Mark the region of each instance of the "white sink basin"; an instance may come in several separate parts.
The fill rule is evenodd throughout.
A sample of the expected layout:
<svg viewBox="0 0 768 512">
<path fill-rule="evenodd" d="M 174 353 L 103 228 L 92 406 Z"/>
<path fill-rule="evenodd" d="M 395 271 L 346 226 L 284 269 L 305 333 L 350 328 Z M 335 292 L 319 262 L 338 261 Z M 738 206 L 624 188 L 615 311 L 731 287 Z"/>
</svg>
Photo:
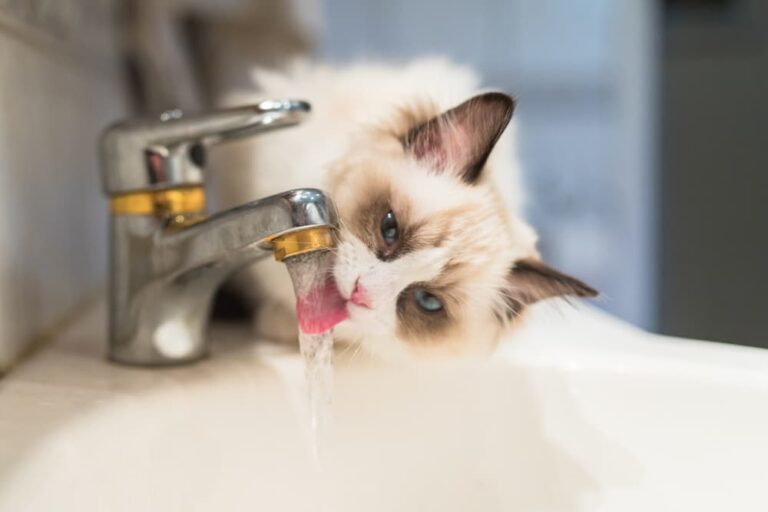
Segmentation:
<svg viewBox="0 0 768 512">
<path fill-rule="evenodd" d="M 333 433 L 320 468 L 313 460 L 303 417 L 300 360 L 291 352 L 262 344 L 242 343 L 247 333 L 237 329 L 214 329 L 220 348 L 211 360 L 191 367 L 159 370 L 127 369 L 104 363 L 100 309 L 0 384 L 0 510 L 219 511 L 239 510 L 418 511 L 768 511 L 768 351 L 651 336 L 589 309 L 552 311 L 542 306 L 514 343 L 506 344 L 492 362 L 437 363 L 406 368 L 384 368 L 354 357 L 341 358 L 337 370 Z"/>
</svg>

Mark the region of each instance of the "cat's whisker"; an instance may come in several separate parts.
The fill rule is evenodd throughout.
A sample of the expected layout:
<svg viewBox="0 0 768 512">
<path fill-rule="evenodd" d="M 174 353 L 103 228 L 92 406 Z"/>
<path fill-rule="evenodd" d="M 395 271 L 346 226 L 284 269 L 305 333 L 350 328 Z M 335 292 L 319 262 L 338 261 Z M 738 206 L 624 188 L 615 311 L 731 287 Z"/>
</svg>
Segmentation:
<svg viewBox="0 0 768 512">
<path fill-rule="evenodd" d="M 342 357 L 348 354 L 357 344 L 355 343 L 347 343 L 343 350 L 339 353 L 339 356 Z"/>
<path fill-rule="evenodd" d="M 357 342 L 355 351 L 350 358 L 350 362 L 351 362 L 355 361 L 358 356 L 361 352 L 362 348 L 362 343 Z"/>
</svg>

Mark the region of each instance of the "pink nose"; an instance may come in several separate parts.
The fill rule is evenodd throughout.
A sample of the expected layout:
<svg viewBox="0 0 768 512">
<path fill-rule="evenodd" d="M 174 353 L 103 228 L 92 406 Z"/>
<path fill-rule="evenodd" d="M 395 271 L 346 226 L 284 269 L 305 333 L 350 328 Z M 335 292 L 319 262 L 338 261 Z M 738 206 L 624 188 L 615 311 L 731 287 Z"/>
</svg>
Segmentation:
<svg viewBox="0 0 768 512">
<path fill-rule="evenodd" d="M 367 296 L 367 292 L 365 288 L 361 285 L 358 280 L 355 285 L 354 289 L 350 297 L 350 301 L 354 304 L 362 307 L 371 308 L 370 302 Z"/>
</svg>

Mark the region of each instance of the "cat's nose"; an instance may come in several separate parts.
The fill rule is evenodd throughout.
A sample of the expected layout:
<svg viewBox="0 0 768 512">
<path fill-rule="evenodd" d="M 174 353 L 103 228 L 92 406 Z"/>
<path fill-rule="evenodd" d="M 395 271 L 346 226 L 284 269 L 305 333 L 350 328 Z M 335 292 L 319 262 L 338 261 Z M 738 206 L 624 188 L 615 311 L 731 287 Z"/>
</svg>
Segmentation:
<svg viewBox="0 0 768 512">
<path fill-rule="evenodd" d="M 349 300 L 355 305 L 371 309 L 370 301 L 367 295 L 367 290 L 360 283 L 359 277 L 355 284 L 355 286 Z"/>
</svg>

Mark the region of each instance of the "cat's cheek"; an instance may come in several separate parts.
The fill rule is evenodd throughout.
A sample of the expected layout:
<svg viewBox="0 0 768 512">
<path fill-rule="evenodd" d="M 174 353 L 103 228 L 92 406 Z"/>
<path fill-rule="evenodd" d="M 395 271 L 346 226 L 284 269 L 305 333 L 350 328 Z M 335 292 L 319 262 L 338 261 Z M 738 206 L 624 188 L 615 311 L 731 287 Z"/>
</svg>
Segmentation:
<svg viewBox="0 0 768 512">
<path fill-rule="evenodd" d="M 407 345 L 396 337 L 394 333 L 377 332 L 369 330 L 361 335 L 359 341 L 364 350 L 376 358 L 385 361 L 399 363 L 410 361 L 412 359 L 412 355 Z"/>
<path fill-rule="evenodd" d="M 334 337 L 337 342 L 358 343 L 362 340 L 362 334 L 358 328 L 356 322 L 349 318 L 334 327 Z"/>
<path fill-rule="evenodd" d="M 349 320 L 357 326 L 361 332 L 369 332 L 373 331 L 384 334 L 394 332 L 395 328 L 391 321 L 383 314 L 376 309 L 372 309 L 362 306 L 358 306 L 349 302 L 347 306 L 347 310 L 349 314 Z"/>
<path fill-rule="evenodd" d="M 360 343 L 363 350 L 378 359 L 394 362 L 410 360 L 411 354 L 407 343 L 397 337 L 397 318 L 389 316 L 380 310 L 348 305 L 349 318 L 337 326 L 334 331 L 335 336 L 346 341 Z"/>
</svg>

